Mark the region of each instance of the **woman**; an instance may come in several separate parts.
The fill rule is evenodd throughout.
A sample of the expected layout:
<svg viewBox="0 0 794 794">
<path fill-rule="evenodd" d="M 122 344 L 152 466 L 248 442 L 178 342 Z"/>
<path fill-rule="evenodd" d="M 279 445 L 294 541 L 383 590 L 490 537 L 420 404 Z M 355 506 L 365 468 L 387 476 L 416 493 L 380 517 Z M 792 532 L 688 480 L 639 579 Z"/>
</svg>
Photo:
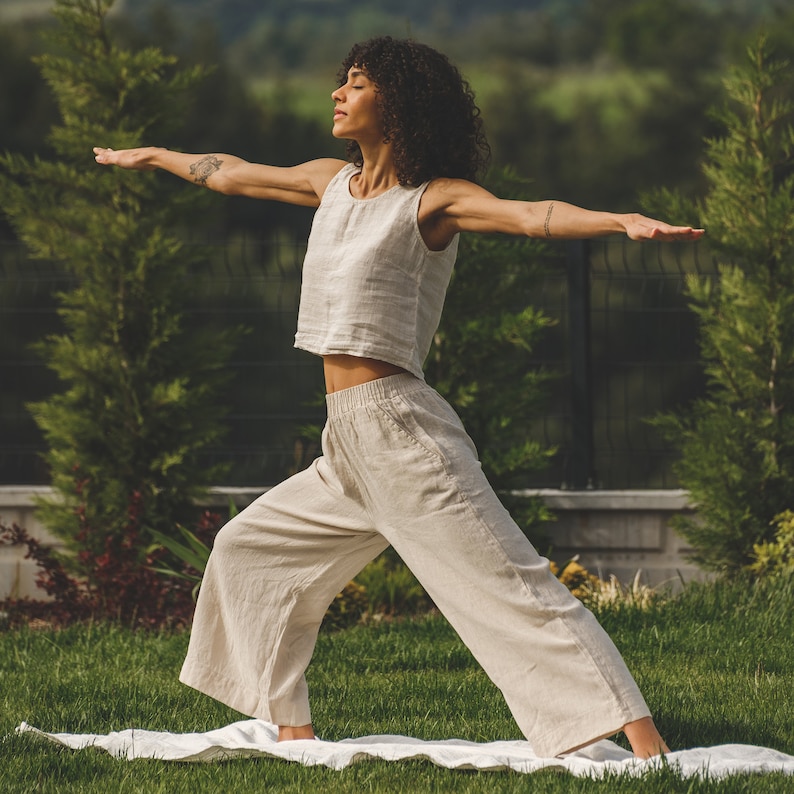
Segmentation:
<svg viewBox="0 0 794 794">
<path fill-rule="evenodd" d="M 477 108 L 467 84 L 443 55 L 418 43 L 379 38 L 354 47 L 343 64 L 334 93 L 333 136 L 347 140 L 351 162 L 325 158 L 286 168 L 254 164 L 225 154 L 191 155 L 155 148 L 127 150 L 95 149 L 97 163 L 143 170 L 160 168 L 219 192 L 317 207 L 304 265 L 296 346 L 323 357 L 329 419 L 323 433 L 323 457 L 261 497 L 219 531 L 202 585 L 182 681 L 242 712 L 279 724 L 279 740 L 313 737 L 305 675 L 322 617 L 332 599 L 359 570 L 391 543 L 506 697 L 517 723 L 539 755 L 555 756 L 623 730 L 637 756 L 647 757 L 667 750 L 643 699 L 612 642 L 587 610 L 559 583 L 502 506 L 484 478 L 473 445 L 451 408 L 423 381 L 422 364 L 437 326 L 461 232 L 492 232 L 553 238 L 582 238 L 622 231 L 636 240 L 693 240 L 703 231 L 669 225 L 643 216 L 592 212 L 558 201 L 524 202 L 498 199 L 473 181 L 488 157 Z"/>
</svg>

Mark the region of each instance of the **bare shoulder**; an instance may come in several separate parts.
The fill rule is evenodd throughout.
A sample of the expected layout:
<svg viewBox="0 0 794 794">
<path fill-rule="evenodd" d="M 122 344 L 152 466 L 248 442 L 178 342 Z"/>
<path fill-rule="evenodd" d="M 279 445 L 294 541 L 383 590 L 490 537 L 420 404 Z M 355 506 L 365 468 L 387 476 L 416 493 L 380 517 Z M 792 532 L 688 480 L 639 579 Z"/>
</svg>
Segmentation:
<svg viewBox="0 0 794 794">
<path fill-rule="evenodd" d="M 464 179 L 448 178 L 434 178 L 428 185 L 422 204 L 422 209 L 426 217 L 435 218 L 437 222 L 450 221 L 457 227 L 457 221 L 462 217 L 470 214 L 485 202 L 497 200 L 489 191 L 473 182 Z"/>
<path fill-rule="evenodd" d="M 464 196 L 484 190 L 474 183 L 464 179 L 444 177 L 439 177 L 431 180 L 426 191 L 428 197 L 432 197 L 436 200 L 442 203 Z"/>
<path fill-rule="evenodd" d="M 434 180 L 428 186 L 428 194 L 425 208 L 427 223 L 443 229 L 446 234 L 465 232 L 523 234 L 524 218 L 527 213 L 528 203 L 501 199 L 481 186 L 468 180 L 443 178 Z"/>
<path fill-rule="evenodd" d="M 442 250 L 446 248 L 453 236 L 462 229 L 457 219 L 460 206 L 466 203 L 466 196 L 470 196 L 472 190 L 479 190 L 476 185 L 466 180 L 442 177 L 431 180 L 424 192 L 419 206 L 418 221 L 421 233 L 425 242 L 431 250 Z"/>
<path fill-rule="evenodd" d="M 432 214 L 447 214 L 457 205 L 468 200 L 492 196 L 489 192 L 480 186 L 470 181 L 463 179 L 440 177 L 432 180 L 428 185 L 423 203 Z"/>
<path fill-rule="evenodd" d="M 311 184 L 312 189 L 319 199 L 322 197 L 328 185 L 335 176 L 348 164 L 347 161 L 334 158 L 320 158 L 318 159 L 309 161 L 295 167 L 303 172 L 304 176 Z"/>
</svg>

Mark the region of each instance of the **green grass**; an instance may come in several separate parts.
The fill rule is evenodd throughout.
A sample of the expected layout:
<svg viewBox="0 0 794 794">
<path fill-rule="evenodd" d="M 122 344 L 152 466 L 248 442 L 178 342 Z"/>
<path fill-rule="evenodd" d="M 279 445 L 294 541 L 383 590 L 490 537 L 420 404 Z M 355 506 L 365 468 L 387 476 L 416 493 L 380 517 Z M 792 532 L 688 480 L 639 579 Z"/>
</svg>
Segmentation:
<svg viewBox="0 0 794 794">
<path fill-rule="evenodd" d="M 240 715 L 179 684 L 176 679 L 188 639 L 182 634 L 154 635 L 94 624 L 57 631 L 22 630 L 0 634 L 0 792 L 224 792 L 277 790 L 287 792 L 679 792 L 794 792 L 794 776 L 737 776 L 720 781 L 682 780 L 670 771 L 660 771 L 641 780 L 614 776 L 599 782 L 550 771 L 528 775 L 505 772 L 477 773 L 439 769 L 426 762 L 365 762 L 337 772 L 261 758 L 210 764 L 180 764 L 147 760 L 120 762 L 99 751 L 67 751 L 29 735 L 14 735 L 14 729 L 22 720 L 48 731 L 103 733 L 127 727 L 176 731 L 208 730 L 240 719 Z M 689 589 L 684 596 L 650 613 L 624 611 L 600 616 L 635 673 L 662 730 L 673 749 L 727 743 L 763 744 L 794 755 L 794 659 L 792 655 L 794 581 L 752 588 L 723 585 Z M 499 695 L 442 618 L 432 617 L 322 634 L 309 675 L 316 728 L 328 740 L 379 733 L 401 733 L 425 739 L 457 737 L 477 741 L 516 738 L 520 735 Z"/>
</svg>

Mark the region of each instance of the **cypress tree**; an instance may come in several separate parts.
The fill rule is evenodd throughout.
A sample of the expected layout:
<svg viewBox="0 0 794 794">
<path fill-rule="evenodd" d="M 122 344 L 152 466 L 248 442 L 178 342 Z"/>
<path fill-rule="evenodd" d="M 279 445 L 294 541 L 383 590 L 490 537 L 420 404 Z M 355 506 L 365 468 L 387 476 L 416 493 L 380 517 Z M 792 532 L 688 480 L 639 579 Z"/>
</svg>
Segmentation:
<svg viewBox="0 0 794 794">
<path fill-rule="evenodd" d="M 679 520 L 678 528 L 694 547 L 694 558 L 708 569 L 734 574 L 752 561 L 754 544 L 772 539 L 774 517 L 791 507 L 794 499 L 794 125 L 794 83 L 789 63 L 774 56 L 763 36 L 749 49 L 746 62 L 731 69 L 724 82 L 728 101 L 713 114 L 724 130 L 723 136 L 708 141 L 704 170 L 709 188 L 696 210 L 707 230 L 709 246 L 719 263 L 717 280 L 689 278 L 687 290 L 700 322 L 702 360 L 708 380 L 707 395 L 684 412 L 660 419 L 660 424 L 682 452 L 676 472 L 697 506 L 696 518 Z M 682 208 L 686 202 L 669 195 L 662 197 L 668 211 Z"/>
<path fill-rule="evenodd" d="M 152 529 L 171 536 L 195 515 L 194 501 L 220 473 L 206 464 L 203 453 L 222 434 L 223 424 L 217 397 L 236 332 L 209 333 L 190 326 L 186 307 L 200 260 L 180 240 L 179 229 L 196 220 L 207 198 L 193 186 L 161 184 L 159 176 L 97 167 L 93 160 L 92 146 L 132 147 L 160 139 L 172 122 L 179 122 L 183 96 L 202 77 L 201 69 L 180 70 L 173 58 L 152 47 L 130 52 L 115 45 L 107 20 L 113 0 L 55 0 L 57 22 L 47 54 L 37 61 L 57 101 L 62 120 L 50 133 L 55 159 L 27 158 L 6 153 L 0 160 L 0 197 L 5 213 L 33 256 L 50 260 L 65 271 L 73 286 L 59 296 L 64 331 L 42 341 L 39 348 L 64 390 L 30 407 L 49 447 L 46 456 L 56 497 L 40 502 L 40 517 L 66 543 L 72 568 L 107 608 L 122 615 L 145 611 L 147 599 L 160 598 L 145 567 Z"/>
</svg>

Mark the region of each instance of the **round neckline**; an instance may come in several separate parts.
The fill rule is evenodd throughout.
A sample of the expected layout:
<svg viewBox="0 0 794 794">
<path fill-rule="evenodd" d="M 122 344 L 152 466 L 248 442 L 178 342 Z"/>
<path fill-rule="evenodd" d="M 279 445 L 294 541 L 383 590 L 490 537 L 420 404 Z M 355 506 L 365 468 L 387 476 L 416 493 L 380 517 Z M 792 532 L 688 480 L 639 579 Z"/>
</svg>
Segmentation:
<svg viewBox="0 0 794 794">
<path fill-rule="evenodd" d="M 378 195 L 366 198 L 360 198 L 353 195 L 351 188 L 352 179 L 356 176 L 361 174 L 362 171 L 359 167 L 358 170 L 354 170 L 348 177 L 346 187 L 348 195 L 353 201 L 364 203 L 377 200 L 402 187 L 403 186 L 398 183 Z M 358 168 L 352 164 L 354 168 Z"/>
</svg>

